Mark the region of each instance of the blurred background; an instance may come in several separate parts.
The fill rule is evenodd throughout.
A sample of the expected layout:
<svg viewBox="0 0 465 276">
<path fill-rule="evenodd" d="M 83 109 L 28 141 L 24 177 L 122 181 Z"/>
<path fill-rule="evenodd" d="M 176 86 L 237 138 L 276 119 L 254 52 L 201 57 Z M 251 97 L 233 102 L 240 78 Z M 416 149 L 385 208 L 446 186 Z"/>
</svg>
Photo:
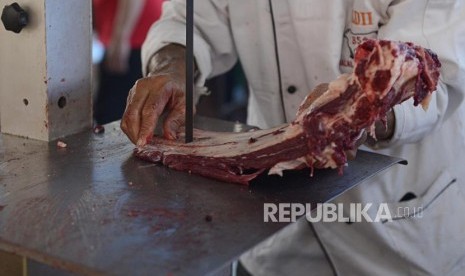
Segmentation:
<svg viewBox="0 0 465 276">
<path fill-rule="evenodd" d="M 94 33 L 93 40 L 93 78 L 94 126 L 100 126 L 121 119 L 125 106 L 128 92 L 137 80 L 142 77 L 140 54 L 142 44 L 151 25 L 160 18 L 164 0 L 93 0 Z M 238 62 L 230 71 L 207 81 L 206 86 L 211 93 L 207 96 L 201 97 L 197 107 L 197 114 L 220 119 L 245 123 L 247 114 L 248 86 L 241 66 Z"/>
</svg>

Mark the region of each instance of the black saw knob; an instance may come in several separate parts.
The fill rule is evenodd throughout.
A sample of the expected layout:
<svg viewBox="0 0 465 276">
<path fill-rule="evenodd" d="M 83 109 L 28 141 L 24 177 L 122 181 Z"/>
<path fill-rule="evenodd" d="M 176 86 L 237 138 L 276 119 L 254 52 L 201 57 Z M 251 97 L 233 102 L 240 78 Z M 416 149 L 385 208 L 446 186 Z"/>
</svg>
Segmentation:
<svg viewBox="0 0 465 276">
<path fill-rule="evenodd" d="M 6 30 L 11 31 L 16 33 L 20 33 L 23 28 L 28 25 L 29 19 L 28 15 L 26 11 L 20 7 L 18 3 L 13 3 L 13 4 L 5 6 L 2 13 L 1 20 Z"/>
</svg>

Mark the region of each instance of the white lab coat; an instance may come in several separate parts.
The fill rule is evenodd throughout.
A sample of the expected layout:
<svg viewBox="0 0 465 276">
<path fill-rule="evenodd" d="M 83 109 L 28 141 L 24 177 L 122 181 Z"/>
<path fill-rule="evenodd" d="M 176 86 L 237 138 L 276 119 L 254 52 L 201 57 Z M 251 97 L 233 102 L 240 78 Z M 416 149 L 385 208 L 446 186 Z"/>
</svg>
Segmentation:
<svg viewBox="0 0 465 276">
<path fill-rule="evenodd" d="M 325 273 L 311 269 L 318 267 L 311 244 L 321 244 L 336 272 L 343 275 L 444 275 L 448 274 L 465 275 L 465 199 L 464 195 L 465 175 L 465 107 L 463 103 L 465 91 L 465 0 L 196 0 L 195 56 L 200 75 L 196 83 L 201 87 L 206 78 L 226 72 L 239 58 L 245 71 L 251 92 L 249 100 L 249 124 L 268 127 L 292 120 L 299 104 L 310 90 L 320 83 L 331 81 L 342 73 L 351 71 L 353 49 L 365 38 L 373 38 L 408 41 L 430 48 L 438 54 L 443 65 L 440 85 L 432 100 L 427 112 L 413 106 L 412 100 L 395 107 L 396 126 L 393 138 L 388 142 L 378 144 L 376 150 L 385 154 L 402 157 L 410 161 L 408 166 L 396 166 L 365 182 L 337 199 L 338 202 L 387 203 L 392 210 L 405 206 L 424 206 L 423 218 L 402 219 L 384 223 L 314 223 L 315 237 L 307 224 L 301 222 L 271 238 L 242 257 L 243 264 L 255 275 L 304 275 Z M 143 61 L 145 65 L 153 53 L 169 43 L 185 44 L 185 1 L 173 0 L 165 3 L 162 19 L 153 26 L 143 47 Z M 417 198 L 404 202 L 398 202 L 408 192 L 414 193 Z M 308 238 L 320 241 L 304 243 Z M 292 87 L 297 91 L 291 95 Z"/>
</svg>

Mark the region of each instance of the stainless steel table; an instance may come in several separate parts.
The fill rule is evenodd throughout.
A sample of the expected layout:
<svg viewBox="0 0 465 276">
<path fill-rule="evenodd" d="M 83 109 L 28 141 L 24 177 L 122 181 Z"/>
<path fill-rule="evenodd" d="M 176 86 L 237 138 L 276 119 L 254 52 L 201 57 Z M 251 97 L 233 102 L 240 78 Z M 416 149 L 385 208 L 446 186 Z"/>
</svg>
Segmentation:
<svg viewBox="0 0 465 276">
<path fill-rule="evenodd" d="M 110 124 L 103 135 L 84 133 L 63 139 L 68 148 L 58 148 L 55 142 L 47 143 L 3 135 L 0 139 L 0 250 L 16 253 L 42 263 L 74 272 L 87 274 L 134 275 L 199 275 L 211 273 L 228 264 L 242 253 L 287 225 L 286 223 L 263 223 L 263 203 L 293 202 L 298 203 L 317 203 L 326 202 L 346 191 L 369 177 L 401 161 L 400 159 L 360 151 L 356 160 L 352 161 L 341 176 L 334 170 L 317 171 L 312 179 L 307 171 L 288 173 L 282 178 L 262 176 L 249 187 L 219 182 L 162 167 L 135 159 L 132 155 L 133 147 L 119 129 L 118 124 Z M 196 118 L 196 127 L 213 130 L 230 131 L 234 128 L 242 129 L 246 126 L 210 119 Z"/>
</svg>

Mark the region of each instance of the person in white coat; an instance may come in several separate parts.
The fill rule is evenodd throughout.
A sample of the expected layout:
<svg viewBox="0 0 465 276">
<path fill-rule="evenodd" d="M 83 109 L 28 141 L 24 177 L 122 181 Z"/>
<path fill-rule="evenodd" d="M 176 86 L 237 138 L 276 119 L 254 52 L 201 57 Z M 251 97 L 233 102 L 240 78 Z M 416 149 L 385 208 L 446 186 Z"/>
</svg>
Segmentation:
<svg viewBox="0 0 465 276">
<path fill-rule="evenodd" d="M 336 199 L 339 203 L 387 203 L 391 211 L 414 206 L 422 208 L 421 216 L 399 216 L 395 220 L 382 223 L 329 223 L 325 222 L 309 223 L 303 218 L 241 256 L 241 272 L 257 275 L 465 275 L 465 199 L 463 191 L 465 183 L 465 104 L 465 0 L 196 0 L 194 51 L 197 73 L 196 83 L 200 88 L 207 78 L 223 73 L 240 60 L 245 71 L 250 88 L 248 123 L 264 128 L 291 121 L 300 103 L 310 90 L 318 85 L 335 79 L 341 74 L 352 70 L 354 49 L 367 38 L 407 41 L 429 48 L 437 53 L 442 63 L 440 82 L 427 111 L 414 107 L 410 100 L 393 108 L 387 130 L 378 130 L 380 139 L 369 144 L 371 150 L 407 159 L 410 165 L 394 167 L 367 181 Z M 136 145 L 143 146 L 151 135 L 161 113 L 165 111 L 169 114 L 163 123 L 165 138 L 173 139 L 184 118 L 184 90 L 185 0 L 172 0 L 164 3 L 162 19 L 153 26 L 143 46 L 142 57 L 146 77 L 138 81 L 131 90 L 121 128 Z"/>
</svg>

